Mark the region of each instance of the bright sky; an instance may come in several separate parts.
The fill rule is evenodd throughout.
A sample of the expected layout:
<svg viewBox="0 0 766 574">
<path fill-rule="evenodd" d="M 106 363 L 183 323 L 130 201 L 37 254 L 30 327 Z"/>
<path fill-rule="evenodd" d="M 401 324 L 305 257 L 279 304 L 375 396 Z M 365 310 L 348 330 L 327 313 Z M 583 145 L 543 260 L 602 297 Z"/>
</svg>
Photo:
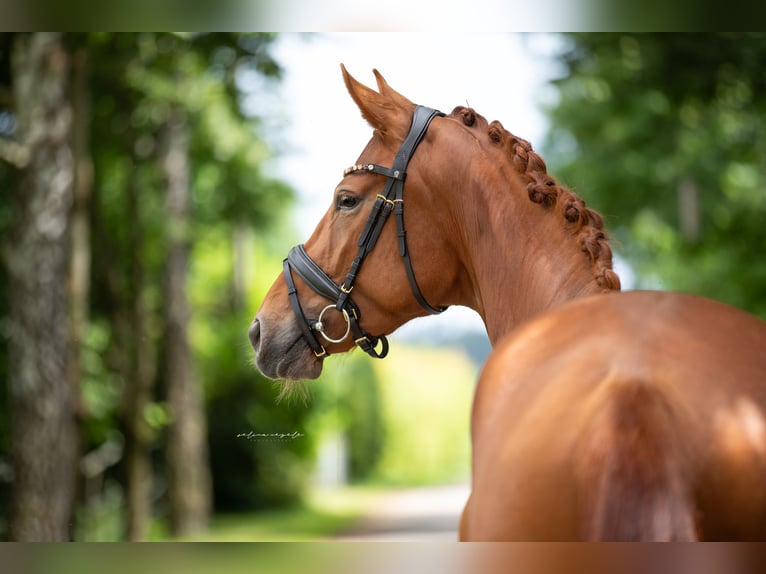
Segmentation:
<svg viewBox="0 0 766 574">
<path fill-rule="evenodd" d="M 351 74 L 364 84 L 376 87 L 372 69 L 377 68 L 392 87 L 415 102 L 448 112 L 458 105 L 470 105 L 489 120 L 499 119 L 507 129 L 539 147 L 547 129 L 547 120 L 538 105 L 552 96 L 545 84 L 557 71 L 551 56 L 560 45 L 561 40 L 551 35 L 500 34 L 346 33 L 305 36 L 294 34 L 280 34 L 273 54 L 285 71 L 276 100 L 266 101 L 269 109 L 268 131 L 279 136 L 280 157 L 272 167 L 274 175 L 289 182 L 299 194 L 299 204 L 295 214 L 295 225 L 301 241 L 306 240 L 331 201 L 332 192 L 341 178 L 343 169 L 354 163 L 371 135 L 371 131 L 345 89 L 339 63 L 344 63 Z M 413 335 L 419 328 L 445 325 L 484 330 L 476 313 L 463 309 L 451 309 L 443 315 L 415 321 L 403 329 Z"/>
<path fill-rule="evenodd" d="M 555 70 L 548 54 L 559 44 L 557 38 L 547 35 L 481 34 L 347 33 L 305 37 L 295 34 L 282 34 L 273 54 L 286 70 L 280 86 L 282 115 L 279 128 L 287 146 L 276 166 L 277 173 L 293 185 L 301 197 L 301 204 L 297 212 L 297 226 L 307 237 L 330 202 L 332 191 L 340 179 L 344 168 L 353 164 L 372 134 L 345 88 L 340 71 L 340 62 L 361 82 L 374 87 L 373 68 L 377 68 L 392 87 L 413 101 L 448 112 L 458 105 L 468 104 L 490 120 L 498 119 L 511 131 L 539 145 L 547 128 L 546 119 L 537 104 L 546 94 L 545 84 Z"/>
</svg>

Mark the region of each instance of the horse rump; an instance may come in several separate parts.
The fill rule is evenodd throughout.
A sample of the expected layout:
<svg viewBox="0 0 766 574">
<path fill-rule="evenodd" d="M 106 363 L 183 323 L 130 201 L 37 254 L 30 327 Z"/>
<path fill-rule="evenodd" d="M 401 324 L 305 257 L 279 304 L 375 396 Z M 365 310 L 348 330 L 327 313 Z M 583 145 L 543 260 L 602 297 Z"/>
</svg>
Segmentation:
<svg viewBox="0 0 766 574">
<path fill-rule="evenodd" d="M 584 527 L 583 539 L 604 541 L 689 541 L 698 539 L 688 474 L 688 457 L 680 436 L 679 413 L 665 394 L 658 388 L 640 380 L 621 381 L 612 379 L 599 388 L 596 394 L 590 421 L 582 437 L 578 469 Z"/>
</svg>

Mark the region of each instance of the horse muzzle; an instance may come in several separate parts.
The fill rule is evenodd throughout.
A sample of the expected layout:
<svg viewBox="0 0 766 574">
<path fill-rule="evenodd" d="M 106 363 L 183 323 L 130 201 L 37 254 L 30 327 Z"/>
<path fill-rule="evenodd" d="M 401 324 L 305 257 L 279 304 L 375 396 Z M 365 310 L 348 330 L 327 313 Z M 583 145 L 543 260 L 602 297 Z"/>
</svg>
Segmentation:
<svg viewBox="0 0 766 574">
<path fill-rule="evenodd" d="M 305 342 L 301 331 L 290 321 L 279 325 L 260 315 L 253 320 L 247 333 L 255 354 L 255 365 L 264 376 L 271 379 L 296 380 L 305 380 L 318 378 L 322 371 L 322 360 L 317 358 Z"/>
</svg>

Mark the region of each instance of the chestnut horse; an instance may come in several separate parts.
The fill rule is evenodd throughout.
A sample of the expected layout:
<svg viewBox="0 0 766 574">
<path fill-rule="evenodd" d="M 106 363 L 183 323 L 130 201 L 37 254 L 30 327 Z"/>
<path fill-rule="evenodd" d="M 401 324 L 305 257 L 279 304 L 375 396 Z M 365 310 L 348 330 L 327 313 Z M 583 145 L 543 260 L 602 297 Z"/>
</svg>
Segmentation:
<svg viewBox="0 0 766 574">
<path fill-rule="evenodd" d="M 663 292 L 621 292 L 600 216 L 547 174 L 545 164 L 528 143 L 468 108 L 458 107 L 447 116 L 414 104 L 391 88 L 376 70 L 378 91 L 360 84 L 342 68 L 348 92 L 374 130 L 371 140 L 336 188 L 333 203 L 305 245 L 294 248 L 251 325 L 249 333 L 259 369 L 268 377 L 291 381 L 318 377 L 327 354 L 347 351 L 356 344 L 375 357 L 387 353 L 386 335 L 412 318 L 453 305 L 469 306 L 482 316 L 493 348 L 476 388 L 472 413 L 472 491 L 461 520 L 461 540 L 704 540 L 766 539 L 766 324 L 740 310 L 696 296 Z"/>
</svg>

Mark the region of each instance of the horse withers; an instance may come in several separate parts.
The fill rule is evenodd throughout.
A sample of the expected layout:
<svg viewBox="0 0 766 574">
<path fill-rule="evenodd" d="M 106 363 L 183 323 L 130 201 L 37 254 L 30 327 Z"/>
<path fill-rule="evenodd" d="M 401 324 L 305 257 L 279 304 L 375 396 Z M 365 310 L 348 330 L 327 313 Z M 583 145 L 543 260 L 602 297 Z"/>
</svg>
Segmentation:
<svg viewBox="0 0 766 574">
<path fill-rule="evenodd" d="M 766 324 L 742 311 L 700 297 L 666 292 L 621 292 L 601 216 L 548 174 L 545 163 L 528 143 L 467 107 L 457 107 L 448 115 L 416 105 L 390 87 L 376 70 L 377 91 L 362 85 L 341 68 L 350 95 L 374 130 L 370 141 L 335 189 L 333 202 L 306 244 L 293 249 L 250 326 L 257 367 L 267 376 L 289 381 L 317 378 L 327 357 L 358 346 L 373 357 L 384 357 L 389 349 L 385 336 L 413 318 L 460 304 L 471 308 L 481 315 L 494 348 L 476 387 L 472 415 L 472 491 L 459 528 L 461 540 L 721 540 L 766 539 Z"/>
</svg>

